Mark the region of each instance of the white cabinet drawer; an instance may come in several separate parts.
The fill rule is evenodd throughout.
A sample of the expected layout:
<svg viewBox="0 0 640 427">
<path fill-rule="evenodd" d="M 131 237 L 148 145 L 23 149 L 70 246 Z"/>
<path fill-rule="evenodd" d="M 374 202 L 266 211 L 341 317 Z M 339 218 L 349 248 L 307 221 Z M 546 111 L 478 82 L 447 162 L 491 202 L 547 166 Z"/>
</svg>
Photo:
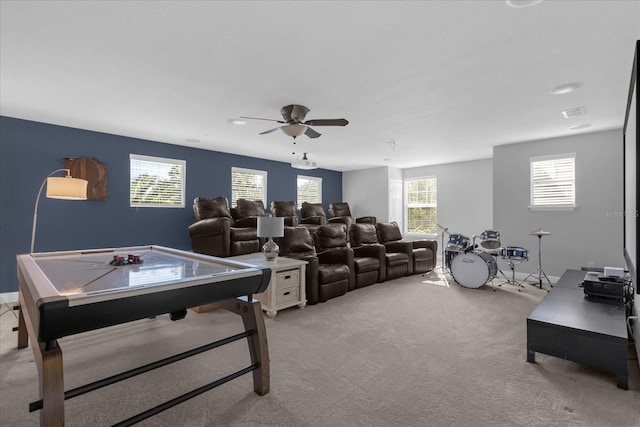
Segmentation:
<svg viewBox="0 0 640 427">
<path fill-rule="evenodd" d="M 299 302 L 299 287 L 292 287 L 294 288 L 285 289 L 276 291 L 276 307 L 293 302 Z"/>
<path fill-rule="evenodd" d="M 300 270 L 296 268 L 297 269 L 288 270 L 276 273 L 276 290 L 292 287 L 299 286 L 300 282 Z"/>
</svg>

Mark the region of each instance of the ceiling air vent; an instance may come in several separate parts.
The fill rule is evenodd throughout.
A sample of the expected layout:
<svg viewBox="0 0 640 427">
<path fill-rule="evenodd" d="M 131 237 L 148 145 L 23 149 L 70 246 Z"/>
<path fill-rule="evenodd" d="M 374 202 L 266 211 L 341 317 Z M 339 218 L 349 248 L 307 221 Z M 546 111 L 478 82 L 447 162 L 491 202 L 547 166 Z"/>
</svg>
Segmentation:
<svg viewBox="0 0 640 427">
<path fill-rule="evenodd" d="M 586 112 L 584 108 L 585 107 L 577 107 L 575 108 L 564 110 L 561 112 L 564 118 L 568 119 L 571 118 L 577 117 L 585 114 Z"/>
</svg>

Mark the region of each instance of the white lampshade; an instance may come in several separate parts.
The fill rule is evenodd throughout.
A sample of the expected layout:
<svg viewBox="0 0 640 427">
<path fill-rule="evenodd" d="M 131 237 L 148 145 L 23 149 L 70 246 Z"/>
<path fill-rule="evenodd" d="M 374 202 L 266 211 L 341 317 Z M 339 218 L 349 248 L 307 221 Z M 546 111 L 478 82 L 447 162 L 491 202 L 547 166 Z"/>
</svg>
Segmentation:
<svg viewBox="0 0 640 427">
<path fill-rule="evenodd" d="M 305 133 L 307 129 L 307 126 L 293 123 L 285 126 L 283 126 L 280 128 L 285 134 L 294 138 L 301 135 Z"/>
<path fill-rule="evenodd" d="M 87 200 L 87 187 L 88 181 L 86 180 L 69 177 L 47 177 L 47 184 L 46 197 L 49 198 L 73 200 Z"/>
<path fill-rule="evenodd" d="M 257 217 L 257 237 L 280 237 L 284 236 L 284 217 Z"/>
</svg>

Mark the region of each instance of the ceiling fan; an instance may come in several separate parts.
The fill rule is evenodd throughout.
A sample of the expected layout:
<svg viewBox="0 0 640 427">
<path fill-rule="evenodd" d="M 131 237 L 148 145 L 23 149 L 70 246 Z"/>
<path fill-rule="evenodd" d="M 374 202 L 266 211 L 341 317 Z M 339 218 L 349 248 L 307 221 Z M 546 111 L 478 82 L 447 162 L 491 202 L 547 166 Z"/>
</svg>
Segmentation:
<svg viewBox="0 0 640 427">
<path fill-rule="evenodd" d="M 248 119 L 273 121 L 284 125 L 259 133 L 262 135 L 270 133 L 280 129 L 287 135 L 295 138 L 300 135 L 304 134 L 310 138 L 316 138 L 322 135 L 309 126 L 346 126 L 349 122 L 345 119 L 314 119 L 305 121 L 306 114 L 310 111 L 306 106 L 292 104 L 286 106 L 281 109 L 283 120 L 279 120 L 251 117 L 240 117 L 244 119 Z"/>
</svg>

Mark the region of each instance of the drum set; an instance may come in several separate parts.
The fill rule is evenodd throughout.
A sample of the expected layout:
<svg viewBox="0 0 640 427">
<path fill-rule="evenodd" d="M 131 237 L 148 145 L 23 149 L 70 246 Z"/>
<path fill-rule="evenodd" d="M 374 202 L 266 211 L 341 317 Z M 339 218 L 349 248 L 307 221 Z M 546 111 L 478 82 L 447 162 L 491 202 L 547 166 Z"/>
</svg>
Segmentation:
<svg viewBox="0 0 640 427">
<path fill-rule="evenodd" d="M 517 286 L 519 291 L 524 286 L 515 280 L 515 266 L 522 262 L 528 261 L 528 251 L 521 247 L 511 246 L 501 247 L 500 234 L 498 230 L 485 230 L 478 236 L 474 235 L 470 238 L 466 235 L 455 233 L 449 233 L 447 229 L 437 224 L 442 229 L 443 251 L 443 269 L 449 272 L 457 283 L 463 287 L 477 289 L 489 282 L 493 283 L 494 278 L 500 273 L 506 279 L 506 283 Z M 512 272 L 512 279 L 508 278 L 497 265 L 497 257 L 504 259 L 508 264 Z M 449 235 L 448 242 L 444 246 L 444 237 L 445 233 Z M 479 238 L 480 248 L 475 242 Z"/>
</svg>

